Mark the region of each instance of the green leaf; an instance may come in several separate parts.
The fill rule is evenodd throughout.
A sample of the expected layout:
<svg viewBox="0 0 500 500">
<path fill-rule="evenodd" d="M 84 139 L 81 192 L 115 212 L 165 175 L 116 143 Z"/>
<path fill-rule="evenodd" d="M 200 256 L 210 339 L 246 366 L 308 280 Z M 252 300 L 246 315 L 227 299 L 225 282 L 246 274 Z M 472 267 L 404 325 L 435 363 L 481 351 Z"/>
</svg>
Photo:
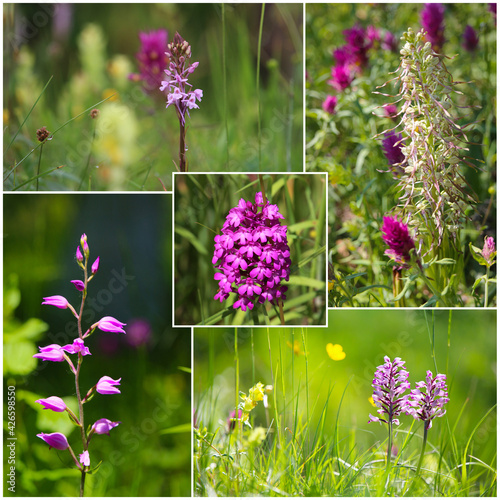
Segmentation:
<svg viewBox="0 0 500 500">
<path fill-rule="evenodd" d="M 434 264 L 443 265 L 452 265 L 456 263 L 457 262 L 453 259 L 449 258 L 444 258 L 434 262 Z"/>
<path fill-rule="evenodd" d="M 176 226 L 174 231 L 180 236 L 188 240 L 196 249 L 200 254 L 204 255 L 208 254 L 207 250 L 198 240 L 195 235 L 186 229 L 182 227 Z"/>
<path fill-rule="evenodd" d="M 161 435 L 172 434 L 177 434 L 182 433 L 191 432 L 192 428 L 192 424 L 190 423 L 185 423 L 187 424 L 183 424 L 172 427 L 159 431 L 160 436 Z"/>
<path fill-rule="evenodd" d="M 187 367 L 180 366 L 176 367 L 181 371 L 191 374 L 192 372 L 191 368 Z"/>
<path fill-rule="evenodd" d="M 8 374 L 17 375 L 26 375 L 32 372 L 37 367 L 37 359 L 32 356 L 38 352 L 34 343 L 27 341 L 16 342 L 8 343 L 4 344 L 4 375 Z"/>
<path fill-rule="evenodd" d="M 319 280 L 303 276 L 290 276 L 288 284 L 298 286 L 307 286 L 313 288 L 320 289 L 324 289 L 326 285 L 324 281 Z"/>
</svg>

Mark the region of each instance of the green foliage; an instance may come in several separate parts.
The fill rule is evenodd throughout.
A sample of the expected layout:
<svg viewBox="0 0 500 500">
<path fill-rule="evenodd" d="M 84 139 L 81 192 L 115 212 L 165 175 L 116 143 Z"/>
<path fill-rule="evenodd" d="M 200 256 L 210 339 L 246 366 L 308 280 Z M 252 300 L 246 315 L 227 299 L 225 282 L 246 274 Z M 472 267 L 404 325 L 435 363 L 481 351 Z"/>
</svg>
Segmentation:
<svg viewBox="0 0 500 500">
<path fill-rule="evenodd" d="M 358 311 L 330 312 L 331 329 L 242 329 L 236 330 L 195 328 L 194 360 L 195 441 L 194 446 L 194 492 L 201 496 L 406 496 L 496 496 L 496 316 L 494 311 L 455 310 L 451 311 Z M 430 429 L 420 479 L 413 481 L 422 446 L 423 423 L 405 415 L 400 416 L 401 425 L 394 428 L 392 466 L 386 474 L 387 426 L 368 422 L 368 414 L 375 411 L 370 402 L 373 373 L 385 355 L 405 359 L 412 388 L 429 370 L 447 374 L 450 399 L 443 417 L 435 419 Z M 251 442 L 252 430 L 238 422 L 231 431 L 228 418 L 236 406 L 238 391 L 259 382 L 274 386 L 267 400 L 260 403 L 250 414 L 251 429 L 260 429 Z M 327 343 L 340 344 L 347 356 L 338 362 L 329 357 Z"/>
</svg>

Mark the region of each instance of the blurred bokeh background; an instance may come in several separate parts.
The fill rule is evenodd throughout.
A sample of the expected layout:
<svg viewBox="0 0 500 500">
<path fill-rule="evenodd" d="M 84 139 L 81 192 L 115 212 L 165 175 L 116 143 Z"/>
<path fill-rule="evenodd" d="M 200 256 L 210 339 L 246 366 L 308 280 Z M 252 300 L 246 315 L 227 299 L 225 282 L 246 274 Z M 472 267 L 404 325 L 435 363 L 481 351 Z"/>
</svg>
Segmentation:
<svg viewBox="0 0 500 500">
<path fill-rule="evenodd" d="M 108 435 L 95 436 L 89 447 L 93 466 L 102 460 L 100 471 L 88 478 L 85 494 L 97 496 L 190 496 L 190 373 L 190 330 L 171 328 L 171 196 L 165 194 L 121 195 L 11 194 L 4 196 L 4 388 L 14 385 L 16 389 L 16 496 L 77 496 L 79 489 L 79 472 L 72 467 L 69 453 L 50 449 L 35 435 L 40 432 L 64 432 L 77 453 L 81 445 L 76 428 L 66 416 L 42 408 L 35 400 L 53 395 L 61 397 L 76 411 L 74 379 L 65 363 L 43 362 L 32 358 L 40 346 L 71 343 L 75 336 L 72 330 L 76 322 L 69 311 L 41 305 L 43 296 L 63 295 L 76 307 L 81 297 L 69 280 L 83 278 L 74 256 L 81 234 L 87 233 L 91 263 L 100 255 L 100 268 L 90 283 L 84 322 L 87 327 L 104 316 L 112 316 L 126 323 L 126 335 L 96 331 L 86 342 L 92 354 L 84 359 L 81 375 L 81 392 L 86 392 L 101 376 L 122 377 L 119 395 L 96 395 L 85 407 L 85 422 L 89 424 L 103 417 L 122 423 Z"/>
<path fill-rule="evenodd" d="M 450 398 L 445 416 L 434 420 L 428 442 L 439 445 L 441 439 L 448 440 L 450 431 L 454 433 L 458 448 L 462 450 L 479 422 L 496 403 L 496 311 L 446 310 L 329 310 L 329 328 L 259 329 L 228 329 L 194 328 L 194 401 L 197 424 L 208 428 L 209 432 L 227 433 L 227 419 L 235 407 L 236 367 L 239 363 L 239 390 L 245 393 L 258 382 L 275 386 L 269 397 L 270 407 L 267 414 L 262 404 L 252 411 L 252 425 L 268 427 L 274 415 L 276 401 L 283 428 L 295 429 L 298 422 L 309 423 L 310 443 L 316 438 L 314 433 L 325 409 L 324 441 L 333 436 L 338 417 L 340 447 L 347 447 L 346 453 L 352 459 L 388 437 L 386 426 L 374 423 L 368 424 L 368 415 L 376 411 L 369 400 L 373 392 L 372 381 L 377 366 L 383 364 L 385 354 L 392 359 L 398 356 L 405 360 L 411 384 L 425 379 L 427 370 L 446 374 Z M 472 455 L 489 464 L 495 462 L 496 452 L 497 419 L 495 410 L 475 429 L 469 450 Z M 345 355 L 345 359 L 333 360 L 327 352 L 327 344 L 340 345 Z M 401 419 L 401 433 L 407 431 L 413 419 L 404 415 Z M 418 451 L 419 441 L 412 444 Z M 417 433 L 422 434 L 422 429 L 417 427 Z M 447 446 L 446 453 L 453 451 Z"/>
<path fill-rule="evenodd" d="M 101 114 L 95 122 L 86 114 L 64 127 L 44 146 L 40 173 L 61 165 L 65 167 L 40 178 L 40 189 L 121 190 L 162 190 L 158 177 L 168 189 L 171 183 L 170 174 L 178 161 L 179 124 L 174 108 L 165 110 L 165 99 L 159 90 L 148 95 L 142 91 L 142 83 L 130 80 L 128 75 L 139 72 L 135 55 L 140 51 L 139 33 L 165 29 L 171 41 L 177 30 L 192 46 L 192 60 L 201 63 L 189 79 L 193 87 L 204 90 L 200 109 L 192 110 L 187 132 L 188 164 L 189 171 L 302 171 L 303 161 L 302 4 L 271 4 L 266 6 L 263 19 L 260 61 L 260 83 L 257 87 L 258 44 L 262 9 L 260 4 L 165 4 L 4 4 L 4 145 L 9 148 L 5 157 L 5 169 L 7 173 L 38 144 L 35 133 L 42 125 L 53 131 L 67 121 L 105 98 L 113 96 L 99 107 Z M 7 177 L 4 187 L 9 190 L 36 176 L 38 149 Z M 261 162 L 259 166 L 257 116 L 259 94 L 261 122 Z M 40 98 L 16 138 L 16 133 L 41 93 Z M 35 182 L 30 182 L 20 188 L 35 190 Z M 51 75 L 53 80 L 41 94 Z"/>
<path fill-rule="evenodd" d="M 235 293 L 222 303 L 214 299 L 218 289 L 218 282 L 214 280 L 215 268 L 212 262 L 214 250 L 214 237 L 219 234 L 229 212 L 242 198 L 254 203 L 256 193 L 262 191 L 258 175 L 236 174 L 232 175 L 197 174 L 195 175 L 175 175 L 174 198 L 175 202 L 174 223 L 174 287 L 175 325 L 211 324 L 232 325 L 266 324 L 261 305 L 247 312 L 233 309 Z M 290 281 L 281 283 L 289 286 L 284 303 L 285 324 L 326 325 L 326 249 L 325 245 L 326 223 L 326 176 L 322 174 L 264 174 L 262 179 L 266 196 L 270 203 L 278 205 L 280 213 L 285 217 L 279 221 L 287 227 L 287 238 L 291 256 Z M 266 302 L 270 324 L 281 324 L 275 307 Z"/>
</svg>

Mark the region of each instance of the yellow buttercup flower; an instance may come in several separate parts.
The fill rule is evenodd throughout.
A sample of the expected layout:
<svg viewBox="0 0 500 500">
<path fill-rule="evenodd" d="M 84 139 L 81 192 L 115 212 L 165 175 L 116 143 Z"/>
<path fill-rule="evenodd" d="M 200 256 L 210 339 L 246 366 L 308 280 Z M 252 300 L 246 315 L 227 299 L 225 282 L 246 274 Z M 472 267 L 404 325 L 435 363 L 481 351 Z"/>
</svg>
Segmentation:
<svg viewBox="0 0 500 500">
<path fill-rule="evenodd" d="M 328 343 L 326 346 L 327 353 L 330 358 L 335 361 L 339 361 L 345 359 L 346 355 L 341 345 L 337 344 Z"/>
</svg>

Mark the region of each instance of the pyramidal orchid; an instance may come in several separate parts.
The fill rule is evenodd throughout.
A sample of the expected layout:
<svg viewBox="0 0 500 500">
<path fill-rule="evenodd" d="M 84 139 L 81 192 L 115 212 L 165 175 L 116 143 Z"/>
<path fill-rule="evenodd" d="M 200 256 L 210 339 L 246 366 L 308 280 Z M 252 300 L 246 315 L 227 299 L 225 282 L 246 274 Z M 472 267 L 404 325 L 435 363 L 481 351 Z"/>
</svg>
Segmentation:
<svg viewBox="0 0 500 500">
<path fill-rule="evenodd" d="M 291 260 L 289 247 L 287 241 L 287 226 L 280 224 L 280 219 L 284 218 L 277 205 L 270 204 L 266 199 L 265 203 L 261 191 L 255 194 L 255 203 L 241 199 L 236 207 L 230 209 L 220 235 L 216 235 L 212 262 L 216 267 L 214 278 L 220 284 L 214 299 L 223 302 L 232 294 L 237 296 L 232 308 L 238 308 L 244 311 L 253 309 L 256 303 L 263 304 L 267 301 L 275 304 L 284 299 L 287 287 L 281 283 L 289 280 Z"/>
<path fill-rule="evenodd" d="M 75 391 L 78 403 L 78 410 L 75 414 L 58 395 L 36 400 L 44 409 L 60 413 L 66 412 L 71 422 L 79 428 L 82 451 L 77 458 L 67 438 L 64 434 L 57 432 L 49 434 L 41 433 L 36 435 L 51 447 L 60 450 L 68 450 L 77 468 L 81 472 L 80 491 L 80 496 L 84 496 L 85 478 L 90 471 L 92 459 L 88 448 L 93 434 L 108 434 L 110 429 L 116 427 L 119 423 L 102 418 L 94 423 L 92 427 L 85 428 L 84 415 L 84 405 L 95 392 L 106 395 L 121 393 L 115 386 L 120 384 L 121 378 L 115 380 L 107 376 L 102 377 L 95 386 L 88 391 L 87 396 L 83 399 L 80 387 L 80 373 L 84 357 L 91 355 L 89 347 L 85 345 L 85 340 L 98 328 L 104 332 L 126 333 L 123 327 L 127 325 L 109 316 L 104 317 L 84 332 L 82 325 L 82 321 L 89 283 L 99 269 L 99 257 L 92 263 L 90 276 L 88 271 L 90 250 L 87 240 L 87 235 L 83 234 L 76 252 L 76 262 L 83 272 L 83 280 L 71 280 L 77 291 L 81 292 L 81 301 L 78 313 L 65 297 L 57 295 L 43 298 L 42 305 L 51 305 L 61 309 L 69 309 L 76 318 L 78 336 L 73 342 L 63 346 L 54 344 L 38 348 L 40 352 L 32 357 L 45 361 L 60 362 L 66 361 L 71 371 L 74 375 L 75 385 Z M 72 361 L 69 355 L 75 356 Z"/>
</svg>

